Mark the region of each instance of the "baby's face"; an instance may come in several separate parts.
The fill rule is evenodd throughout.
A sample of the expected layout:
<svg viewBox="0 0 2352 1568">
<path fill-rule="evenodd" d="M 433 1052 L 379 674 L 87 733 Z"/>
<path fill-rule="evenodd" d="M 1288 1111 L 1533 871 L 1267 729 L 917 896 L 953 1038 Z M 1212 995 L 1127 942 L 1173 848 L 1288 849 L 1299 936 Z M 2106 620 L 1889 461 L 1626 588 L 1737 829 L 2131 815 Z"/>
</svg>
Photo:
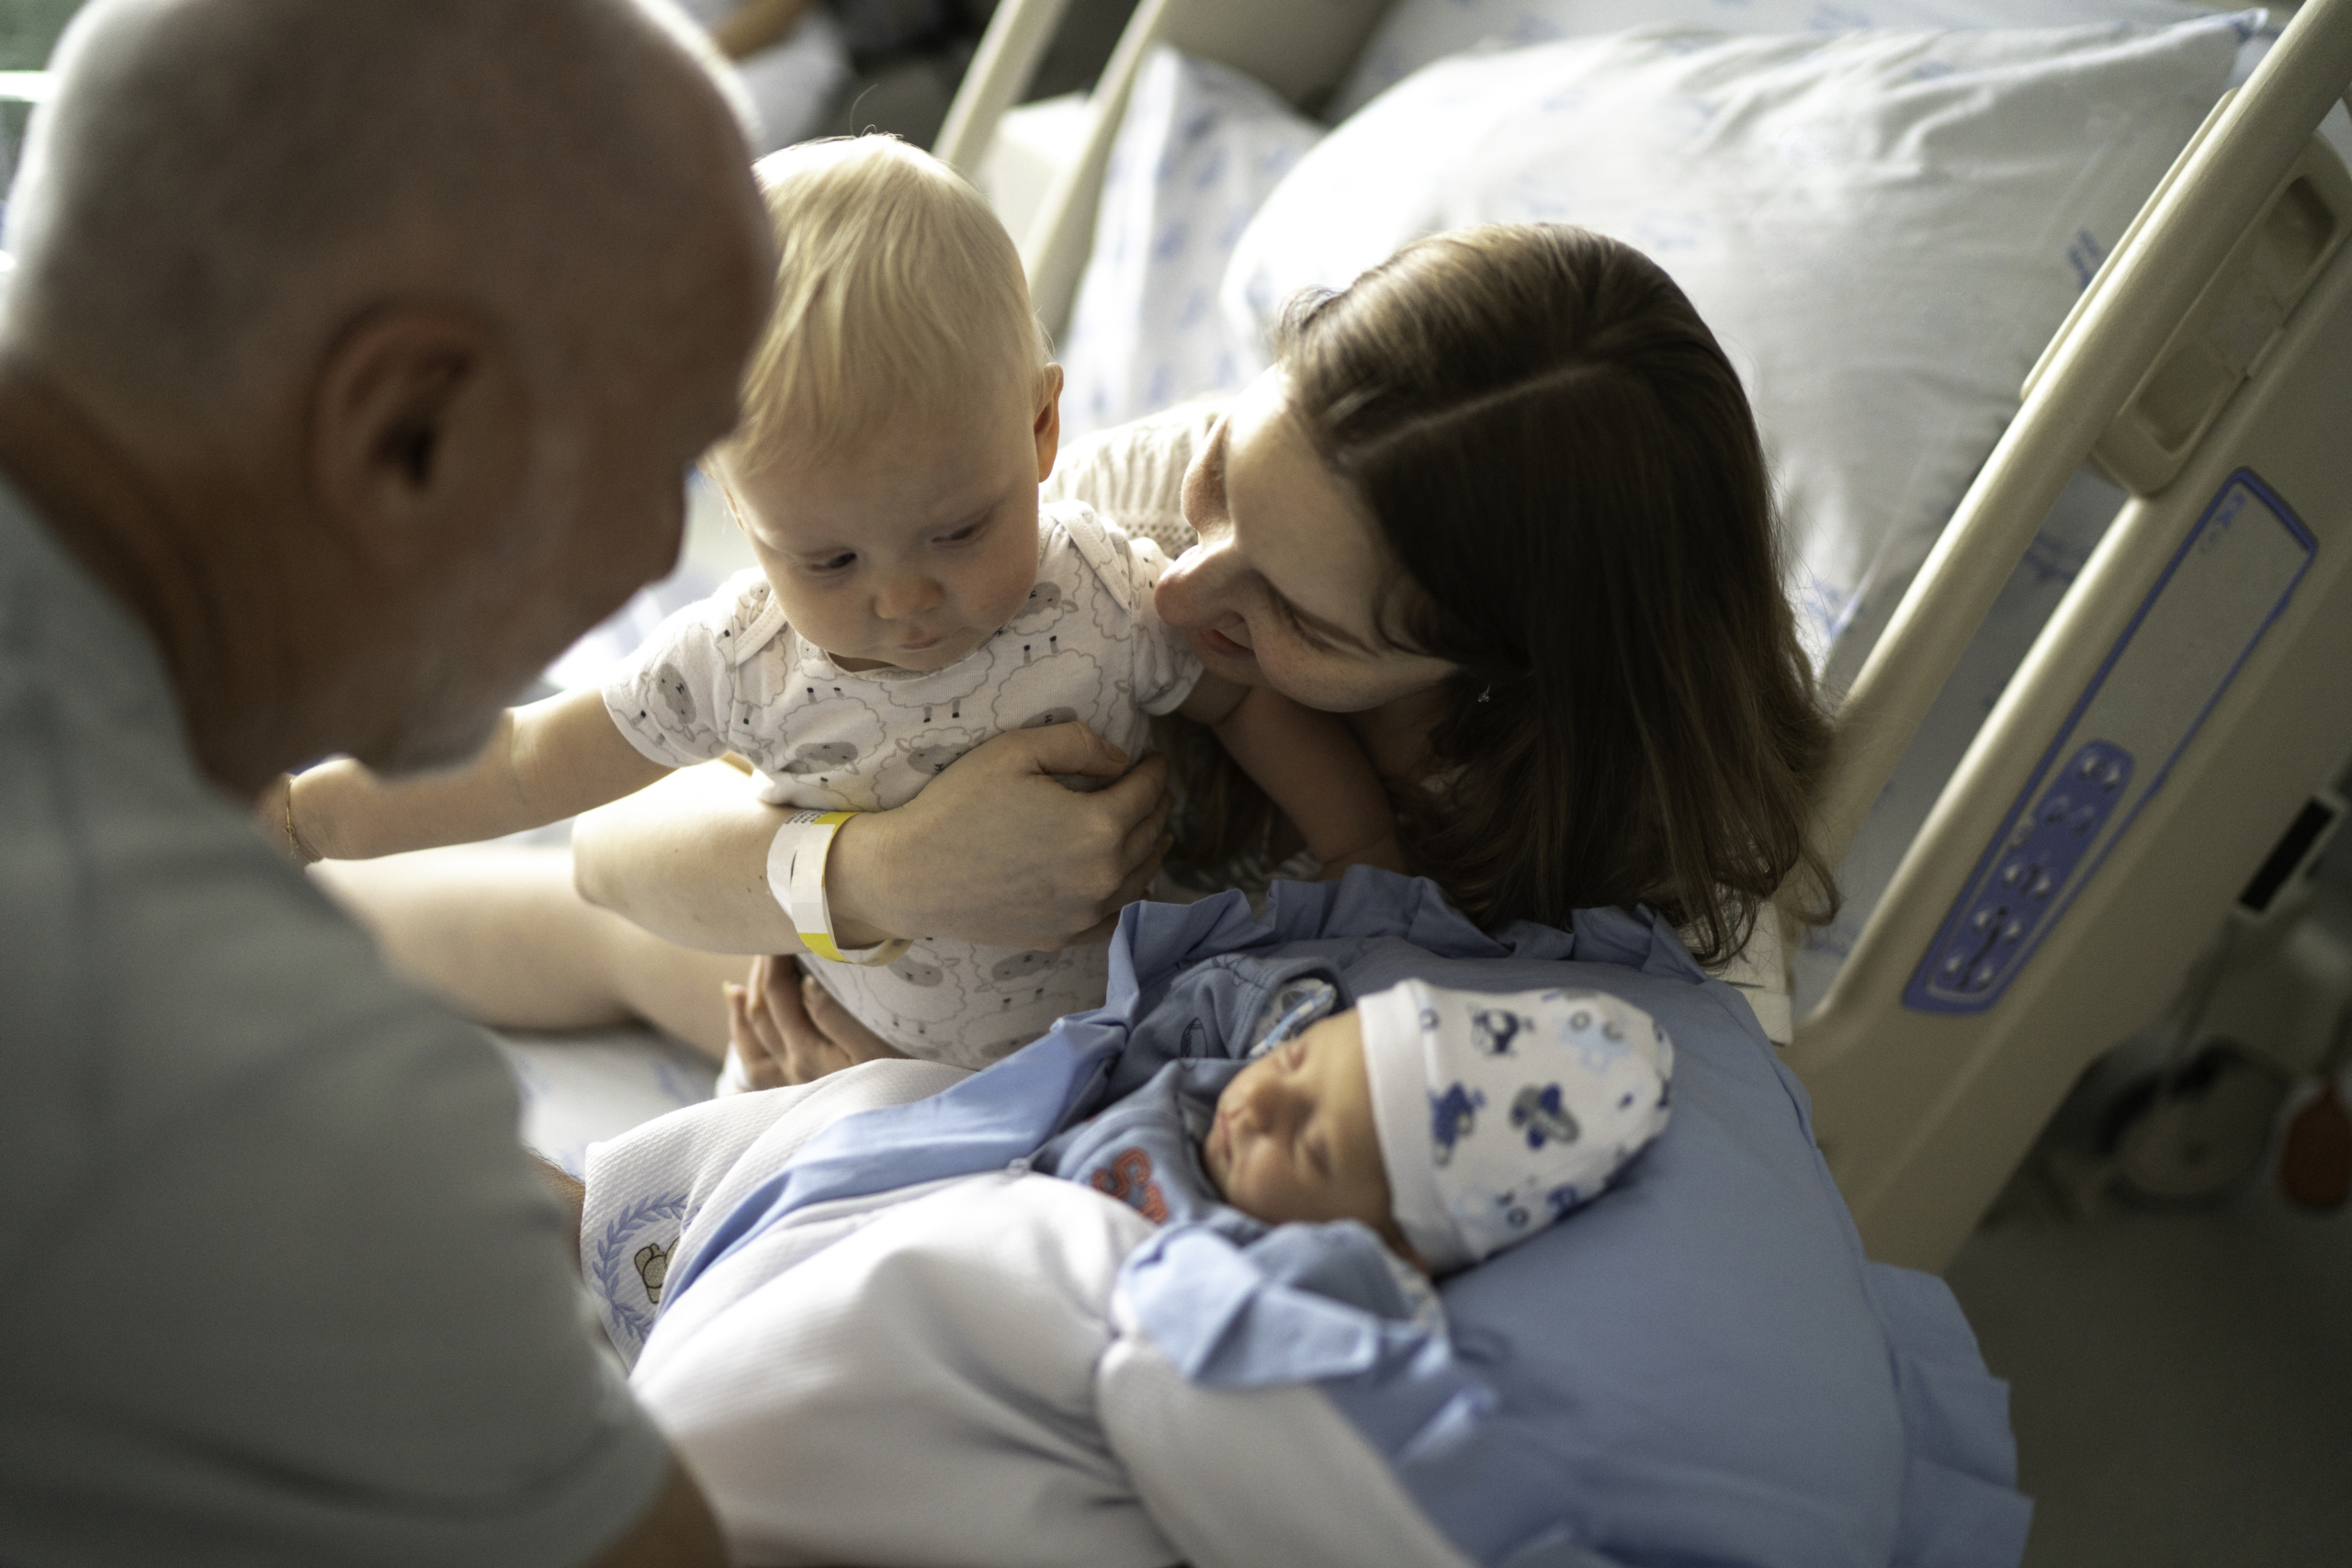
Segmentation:
<svg viewBox="0 0 2352 1568">
<path fill-rule="evenodd" d="M 1353 1011 L 1329 1016 L 1248 1066 L 1219 1095 L 1213 1127 L 1202 1145 L 1203 1161 L 1212 1183 L 1232 1206 L 1268 1223 L 1354 1219 L 1371 1226 L 1399 1249 L 1403 1244 L 1391 1213 L 1392 1202 L 1374 1115 L 1360 1026 Z"/>
<path fill-rule="evenodd" d="M 848 453 L 810 465 L 783 454 L 747 475 L 727 459 L 715 467 L 762 569 L 794 629 L 850 671 L 886 667 L 917 671 L 941 670 L 978 648 L 1020 610 L 1035 581 L 1039 484 L 1052 468 L 1058 434 L 1059 367 L 1048 367 L 1045 377 L 1008 373 L 1000 387 L 942 413 L 882 433 Z"/>
</svg>

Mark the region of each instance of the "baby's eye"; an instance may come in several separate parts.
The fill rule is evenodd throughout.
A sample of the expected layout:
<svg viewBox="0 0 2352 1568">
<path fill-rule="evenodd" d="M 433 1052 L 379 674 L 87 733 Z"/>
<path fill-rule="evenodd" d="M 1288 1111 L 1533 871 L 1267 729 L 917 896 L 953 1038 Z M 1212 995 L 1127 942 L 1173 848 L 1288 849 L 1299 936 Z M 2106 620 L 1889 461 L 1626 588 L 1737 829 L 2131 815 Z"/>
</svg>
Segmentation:
<svg viewBox="0 0 2352 1568">
<path fill-rule="evenodd" d="M 985 520 L 972 523 L 942 536 L 940 540 L 942 544 L 953 545 L 969 542 L 978 536 L 985 527 Z"/>
<path fill-rule="evenodd" d="M 803 570 L 813 575 L 834 573 L 845 570 L 857 559 L 854 552 L 843 552 L 834 556 L 804 561 Z"/>
</svg>

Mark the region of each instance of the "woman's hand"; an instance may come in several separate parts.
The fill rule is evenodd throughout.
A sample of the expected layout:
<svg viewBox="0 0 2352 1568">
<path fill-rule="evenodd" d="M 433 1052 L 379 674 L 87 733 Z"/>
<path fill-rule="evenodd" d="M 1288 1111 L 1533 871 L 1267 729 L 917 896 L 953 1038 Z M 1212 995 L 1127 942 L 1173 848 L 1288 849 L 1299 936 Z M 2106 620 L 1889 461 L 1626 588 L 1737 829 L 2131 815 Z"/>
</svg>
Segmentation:
<svg viewBox="0 0 2352 1568">
<path fill-rule="evenodd" d="M 1154 754 L 1130 769 L 1126 756 L 1080 722 L 1005 732 L 956 761 L 901 808 L 854 818 L 835 840 L 827 886 L 838 934 L 861 944 L 888 936 L 944 936 L 985 945 L 1048 950 L 1106 938 L 1121 908 L 1143 895 L 1171 842 L 1162 831 L 1170 807 L 1166 760 Z M 1067 774 L 1114 780 L 1098 792 L 1074 793 L 1057 781 Z"/>
<path fill-rule="evenodd" d="M 792 957 L 763 955 L 753 960 L 747 986 L 728 986 L 729 1047 L 752 1089 L 804 1084 L 864 1061 L 904 1055 L 865 1027 L 814 979 L 802 974 Z"/>
</svg>

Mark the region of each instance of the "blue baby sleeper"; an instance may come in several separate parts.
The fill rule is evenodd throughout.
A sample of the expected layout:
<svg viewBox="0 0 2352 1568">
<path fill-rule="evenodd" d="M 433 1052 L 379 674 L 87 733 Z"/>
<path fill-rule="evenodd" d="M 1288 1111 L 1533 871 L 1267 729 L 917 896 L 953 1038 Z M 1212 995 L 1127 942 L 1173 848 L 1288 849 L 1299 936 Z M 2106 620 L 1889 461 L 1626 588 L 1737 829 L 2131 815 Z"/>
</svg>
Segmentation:
<svg viewBox="0 0 2352 1568">
<path fill-rule="evenodd" d="M 1468 1560 L 1495 1568 L 1599 1563 L 2015 1564 L 2030 1509 L 2018 1492 L 2004 1387 L 1987 1374 L 1950 1292 L 1932 1277 L 1870 1263 L 1810 1138 L 1808 1101 L 1733 991 L 1698 971 L 1668 928 L 1646 914 L 1579 910 L 1567 931 L 1519 923 L 1489 937 L 1446 907 L 1431 885 L 1360 867 L 1338 885 L 1280 885 L 1262 925 L 1238 897 L 1129 908 L 1114 942 L 1108 1002 L 936 1098 L 844 1119 L 741 1202 L 671 1278 L 673 1303 L 717 1258 L 799 1207 L 959 1174 L 1062 1163 L 1088 1180 L 1120 1171 L 1089 1161 L 1142 1145 L 1104 1124 L 1064 1137 L 1114 1100 L 1161 1108 L 1165 1151 L 1125 1171 L 1131 1204 L 1184 1153 L 1183 1094 L 1210 1102 L 1282 993 L 1303 977 L 1328 979 L 1344 1006 L 1408 977 L 1487 993 L 1571 985 L 1611 993 L 1647 1011 L 1675 1041 L 1674 1118 L 1606 1195 L 1539 1236 L 1440 1283 L 1444 1325 L 1414 1312 L 1370 1232 L 1353 1224 L 1265 1226 L 1159 1183 L 1169 1221 L 1125 1260 L 1117 1290 L 1153 1346 L 1193 1382 L 1230 1388 L 1312 1382 L 1377 1452 L 1429 1520 Z"/>
</svg>

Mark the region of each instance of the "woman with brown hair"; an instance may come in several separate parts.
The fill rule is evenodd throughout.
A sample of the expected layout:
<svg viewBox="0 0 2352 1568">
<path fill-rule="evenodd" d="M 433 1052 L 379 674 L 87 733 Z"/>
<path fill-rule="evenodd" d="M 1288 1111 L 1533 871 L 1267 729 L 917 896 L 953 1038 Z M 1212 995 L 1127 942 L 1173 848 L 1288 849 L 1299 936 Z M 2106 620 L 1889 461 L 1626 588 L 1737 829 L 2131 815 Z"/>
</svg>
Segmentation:
<svg viewBox="0 0 2352 1568">
<path fill-rule="evenodd" d="M 1482 926 L 1524 919 L 1563 927 L 1579 906 L 1649 904 L 1680 927 L 1702 963 L 1729 960 L 1792 873 L 1820 919 L 1835 897 L 1805 827 L 1829 734 L 1781 585 L 1768 479 L 1754 420 L 1730 362 L 1669 277 L 1631 246 L 1565 225 L 1517 225 L 1454 231 L 1415 243 L 1339 294 L 1301 299 L 1283 321 L 1275 366 L 1217 413 L 1151 421 L 1072 454 L 1052 483 L 1143 533 L 1175 508 L 1197 538 L 1159 586 L 1161 615 L 1188 631 L 1208 669 L 1350 717 L 1397 803 L 1408 857 Z M 632 1010 L 709 1044 L 724 1027 L 755 1085 L 790 1082 L 888 1052 L 783 960 L 761 960 L 722 1019 L 712 999 L 742 954 L 797 949 L 763 874 L 779 812 L 701 768 L 582 819 L 574 842 L 579 888 L 626 921 L 580 902 L 552 866 L 519 877 L 450 863 L 360 873 L 345 886 L 411 968 L 488 1021 L 526 1027 L 594 1023 Z M 1129 767 L 1080 726 L 1002 735 L 951 766 L 909 805 L 843 827 L 826 872 L 833 919 L 845 942 L 930 934 L 1039 948 L 1101 937 L 1119 907 L 1141 894 L 1169 847 L 1159 761 Z M 1183 857 L 1193 867 L 1280 836 L 1239 782 L 1188 767 Z M 1117 780 L 1093 795 L 1062 791 L 1052 777 L 1078 772 Z"/>
<path fill-rule="evenodd" d="M 1758 910 L 1793 869 L 1827 880 L 1804 843 L 1805 812 L 1829 738 L 1780 582 L 1761 445 L 1736 373 L 1677 288 L 1638 251 L 1599 235 L 1563 226 L 1498 226 L 1437 235 L 1408 247 L 1340 293 L 1295 300 L 1280 328 L 1275 368 L 1240 396 L 1188 475 L 1183 509 L 1201 538 L 1159 586 L 1161 614 L 1188 629 L 1211 669 L 1279 688 L 1308 705 L 1350 713 L 1398 795 L 1409 855 L 1464 911 L 1488 927 L 1519 918 L 1564 926 L 1575 907 L 1649 903 L 1683 929 L 1702 964 L 1728 960 L 1746 942 Z"/>
</svg>

